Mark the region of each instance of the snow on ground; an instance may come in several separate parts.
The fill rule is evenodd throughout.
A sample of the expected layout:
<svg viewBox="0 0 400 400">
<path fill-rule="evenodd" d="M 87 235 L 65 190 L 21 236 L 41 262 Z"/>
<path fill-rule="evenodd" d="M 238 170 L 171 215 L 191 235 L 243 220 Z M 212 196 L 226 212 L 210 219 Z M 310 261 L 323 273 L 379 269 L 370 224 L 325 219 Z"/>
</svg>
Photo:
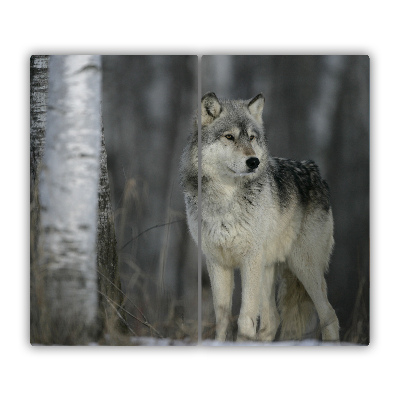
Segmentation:
<svg viewBox="0 0 400 400">
<path fill-rule="evenodd" d="M 194 346 L 217 347 L 221 346 L 228 347 L 267 347 L 265 346 L 274 347 L 297 346 L 358 346 L 358 344 L 342 342 L 340 343 L 323 342 L 309 339 L 301 341 L 264 342 L 253 341 L 241 342 L 223 342 L 212 340 L 206 340 L 199 342 L 200 343 L 181 340 L 164 339 L 160 339 L 149 337 L 134 337 L 131 339 L 132 345 L 143 346 Z"/>
<path fill-rule="evenodd" d="M 281 347 L 304 346 L 310 347 L 311 346 L 363 346 L 359 344 L 344 342 L 337 343 L 327 342 L 323 342 L 312 339 L 308 339 L 301 341 L 289 341 L 267 342 L 252 341 L 240 342 L 234 342 L 228 341 L 224 342 L 213 340 L 205 340 L 200 342 L 187 340 L 177 340 L 166 338 L 161 339 L 152 337 L 130 337 L 130 345 L 135 346 L 188 346 L 211 347 Z M 90 342 L 88 346 L 101 346 L 96 342 Z M 32 346 L 40 346 L 42 345 L 33 343 Z"/>
<path fill-rule="evenodd" d="M 198 342 L 193 342 L 186 340 L 175 340 L 167 338 L 161 339 L 156 338 L 152 337 L 132 337 L 131 340 L 132 345 L 137 346 L 196 346 Z"/>
<path fill-rule="evenodd" d="M 205 346 L 222 346 L 245 347 L 275 347 L 298 346 L 347 346 L 358 345 L 353 343 L 347 343 L 343 342 L 341 343 L 323 342 L 315 340 L 308 339 L 301 341 L 289 341 L 267 342 L 250 341 L 246 342 L 220 342 L 211 340 L 207 340 L 200 343 L 200 345 Z"/>
</svg>

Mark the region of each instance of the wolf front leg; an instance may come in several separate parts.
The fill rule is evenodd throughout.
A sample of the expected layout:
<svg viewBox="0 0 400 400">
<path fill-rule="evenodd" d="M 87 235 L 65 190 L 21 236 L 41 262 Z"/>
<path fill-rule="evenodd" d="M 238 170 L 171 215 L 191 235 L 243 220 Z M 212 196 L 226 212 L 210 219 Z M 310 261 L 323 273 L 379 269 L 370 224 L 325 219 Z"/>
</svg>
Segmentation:
<svg viewBox="0 0 400 400">
<path fill-rule="evenodd" d="M 277 310 L 275 296 L 275 277 L 276 271 L 275 266 L 269 266 L 264 269 L 262 276 L 261 297 L 260 308 L 260 329 L 258 335 L 260 341 L 270 341 L 274 340 L 279 324 L 280 318 Z"/>
<path fill-rule="evenodd" d="M 208 272 L 210 277 L 216 321 L 216 340 L 221 341 L 225 341 L 231 313 L 234 270 L 231 268 L 225 268 L 215 263 L 207 261 Z"/>
<path fill-rule="evenodd" d="M 238 321 L 238 341 L 247 340 L 255 340 L 256 338 L 257 318 L 259 313 L 262 270 L 263 266 L 261 261 L 258 256 L 255 258 L 249 258 L 244 264 L 241 269 L 242 291 L 242 301 L 240 313 Z"/>
</svg>

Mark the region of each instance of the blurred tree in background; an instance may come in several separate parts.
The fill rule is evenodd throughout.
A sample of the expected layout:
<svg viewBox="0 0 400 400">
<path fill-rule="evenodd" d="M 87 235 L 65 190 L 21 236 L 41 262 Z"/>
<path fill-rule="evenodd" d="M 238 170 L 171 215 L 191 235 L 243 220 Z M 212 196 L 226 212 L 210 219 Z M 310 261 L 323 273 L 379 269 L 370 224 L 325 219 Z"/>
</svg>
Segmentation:
<svg viewBox="0 0 400 400">
<path fill-rule="evenodd" d="M 122 286 L 124 292 L 130 300 L 124 304 L 129 314 L 141 317 L 141 312 L 161 335 L 178 339 L 187 337 L 197 340 L 197 309 L 198 305 L 197 276 L 197 250 L 188 232 L 182 191 L 179 184 L 179 164 L 181 154 L 192 126 L 193 113 L 197 106 L 197 56 L 103 56 L 103 116 L 113 208 L 114 208 Z M 137 335 L 154 335 L 153 331 L 128 315 L 129 323 Z"/>
</svg>

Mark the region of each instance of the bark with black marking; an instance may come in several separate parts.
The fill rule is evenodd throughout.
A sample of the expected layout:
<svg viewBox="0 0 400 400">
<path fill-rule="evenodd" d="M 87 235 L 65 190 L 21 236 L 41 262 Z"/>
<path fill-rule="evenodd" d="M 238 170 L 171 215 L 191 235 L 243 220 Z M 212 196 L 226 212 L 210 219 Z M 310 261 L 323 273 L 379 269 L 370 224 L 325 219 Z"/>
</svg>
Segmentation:
<svg viewBox="0 0 400 400">
<path fill-rule="evenodd" d="M 47 342 L 61 344 L 83 344 L 96 339 L 99 333 L 98 306 L 98 285 L 96 261 L 97 213 L 101 135 L 101 60 L 99 56 L 51 56 L 49 62 L 49 90 L 45 149 L 40 177 L 39 190 L 41 213 L 41 229 L 39 241 L 40 254 L 38 267 L 41 272 L 43 281 L 43 295 L 42 312 L 47 323 Z"/>
</svg>

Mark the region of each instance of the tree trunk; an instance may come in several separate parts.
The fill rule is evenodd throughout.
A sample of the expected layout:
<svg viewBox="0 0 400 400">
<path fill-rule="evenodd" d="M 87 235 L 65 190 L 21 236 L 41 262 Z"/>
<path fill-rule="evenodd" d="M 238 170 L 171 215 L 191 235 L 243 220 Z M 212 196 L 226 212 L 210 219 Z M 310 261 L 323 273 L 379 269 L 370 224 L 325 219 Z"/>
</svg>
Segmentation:
<svg viewBox="0 0 400 400">
<path fill-rule="evenodd" d="M 98 286 L 96 264 L 96 240 L 101 130 L 101 61 L 99 56 L 51 56 L 49 62 L 49 86 L 47 124 L 45 150 L 39 186 L 41 210 L 41 223 L 39 268 L 43 276 L 43 308 L 47 330 L 47 342 L 62 344 L 83 344 L 96 339 L 99 331 L 98 310 Z"/>
<path fill-rule="evenodd" d="M 38 275 L 37 270 L 38 252 L 37 242 L 38 244 L 40 213 L 38 194 L 38 176 L 44 148 L 46 123 L 46 113 L 48 82 L 48 56 L 32 56 L 30 62 L 30 177 L 31 181 L 30 190 L 30 292 L 30 337 L 31 343 L 38 341 L 40 336 L 40 311 L 38 289 Z"/>
<path fill-rule="evenodd" d="M 30 163 L 31 181 L 37 181 L 38 169 L 42 158 L 44 145 L 46 122 L 46 107 L 48 84 L 48 56 L 32 56 L 30 62 L 30 138 Z"/>
<path fill-rule="evenodd" d="M 97 237 L 97 258 L 98 280 L 100 296 L 99 298 L 100 312 L 100 318 L 103 332 L 107 332 L 111 335 L 117 333 L 127 333 L 126 317 L 124 310 L 120 307 L 123 303 L 124 297 L 122 292 L 118 265 L 117 246 L 114 223 L 114 218 L 112 209 L 107 164 L 107 156 L 104 137 L 104 129 L 102 129 L 101 142 L 100 165 L 100 176 L 98 192 L 98 214 Z"/>
</svg>

